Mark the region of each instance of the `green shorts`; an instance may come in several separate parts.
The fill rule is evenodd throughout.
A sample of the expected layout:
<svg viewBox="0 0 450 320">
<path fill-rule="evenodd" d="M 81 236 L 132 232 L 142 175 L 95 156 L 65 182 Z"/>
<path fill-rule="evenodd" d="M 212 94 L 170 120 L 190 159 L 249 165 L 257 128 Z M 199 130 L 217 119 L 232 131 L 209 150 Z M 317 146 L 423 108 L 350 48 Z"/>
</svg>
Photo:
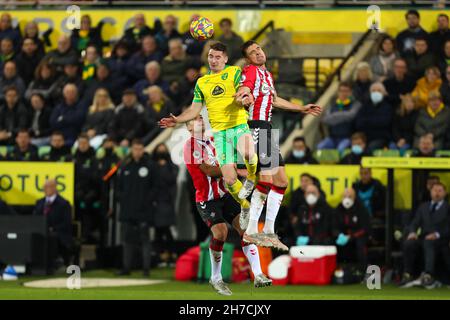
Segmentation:
<svg viewBox="0 0 450 320">
<path fill-rule="evenodd" d="M 221 167 L 224 165 L 238 163 L 238 154 L 237 145 L 240 137 L 246 134 L 251 134 L 250 130 L 247 123 L 240 125 L 213 133 L 217 159 Z"/>
</svg>

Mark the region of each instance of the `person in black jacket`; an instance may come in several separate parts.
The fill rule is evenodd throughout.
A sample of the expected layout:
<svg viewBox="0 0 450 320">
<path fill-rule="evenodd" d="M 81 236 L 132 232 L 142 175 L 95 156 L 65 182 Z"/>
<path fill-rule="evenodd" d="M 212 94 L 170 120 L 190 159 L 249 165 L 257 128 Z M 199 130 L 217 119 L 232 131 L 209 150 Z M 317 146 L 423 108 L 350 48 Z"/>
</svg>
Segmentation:
<svg viewBox="0 0 450 320">
<path fill-rule="evenodd" d="M 286 159 L 285 162 L 287 164 L 318 164 L 317 160 L 312 156 L 312 153 L 310 149 L 306 144 L 305 139 L 302 137 L 296 137 L 293 142 L 292 151 Z"/>
<path fill-rule="evenodd" d="M 25 38 L 23 41 L 22 48 L 21 52 L 16 56 L 15 60 L 17 64 L 18 73 L 24 82 L 25 86 L 29 87 L 28 86 L 33 79 L 35 70 L 39 63 L 43 57 L 43 53 L 38 51 L 38 47 L 34 39 L 30 38 Z"/>
<path fill-rule="evenodd" d="M 19 94 L 17 88 L 13 87 L 7 87 L 5 90 L 5 102 L 0 108 L 0 145 L 13 145 L 17 131 L 21 129 L 26 129 L 28 126 L 28 115 L 27 110 L 24 105 L 20 102 L 19 98 Z"/>
<path fill-rule="evenodd" d="M 146 24 L 145 15 L 141 13 L 139 13 L 134 16 L 134 25 L 126 30 L 121 40 L 122 42 L 126 43 L 129 48 L 133 52 L 137 51 L 140 47 L 141 42 L 142 38 L 148 35 L 154 35 L 155 31 Z"/>
<path fill-rule="evenodd" d="M 390 150 L 391 149 L 403 151 L 411 149 L 414 139 L 414 130 L 419 110 L 415 109 L 414 100 L 410 94 L 402 96 L 402 102 L 399 109 L 396 112 L 393 119 L 392 135 L 393 139 L 389 145 Z"/>
<path fill-rule="evenodd" d="M 31 111 L 29 117 L 30 132 L 32 139 L 32 143 L 37 146 L 48 145 L 50 141 L 51 128 L 50 127 L 50 118 L 52 106 L 47 103 L 41 94 L 37 93 L 32 94 L 30 101 Z"/>
<path fill-rule="evenodd" d="M 361 132 L 355 132 L 351 137 L 351 152 L 345 156 L 340 160 L 339 164 L 360 165 L 362 157 L 370 155 L 366 147 L 366 143 L 367 139 L 365 134 Z"/>
<path fill-rule="evenodd" d="M 16 214 L 16 213 L 12 207 L 11 207 L 5 202 L 1 199 L 0 200 L 0 215 L 9 215 Z"/>
<path fill-rule="evenodd" d="M 84 243 L 97 243 L 99 239 L 94 239 L 93 232 L 101 227 L 101 222 L 99 196 L 100 180 L 98 176 L 98 165 L 94 149 L 89 144 L 89 137 L 85 134 L 80 134 L 78 141 L 78 146 L 73 158 L 75 165 L 75 193 L 76 219 L 82 222 L 82 239 Z"/>
<path fill-rule="evenodd" d="M 403 249 L 404 257 L 404 274 L 400 285 L 404 287 L 411 287 L 417 283 L 429 289 L 436 288 L 439 284 L 435 279 L 435 264 L 438 254 L 442 254 L 447 268 L 447 272 L 450 272 L 450 263 L 449 240 L 450 236 L 449 229 L 449 206 L 446 199 L 447 193 L 445 185 L 441 183 L 435 183 L 431 189 L 431 201 L 422 203 L 417 210 L 413 220 L 410 225 L 406 228 L 406 238 Z M 416 273 L 415 267 L 415 259 L 418 248 L 422 248 L 424 256 L 424 273 L 422 273 L 418 281 L 413 278 Z M 420 227 L 420 233 L 417 232 Z"/>
<path fill-rule="evenodd" d="M 57 88 L 55 94 L 55 98 L 54 98 L 56 102 L 60 102 L 63 97 L 63 89 L 68 83 L 73 84 L 77 87 L 79 96 L 83 96 L 87 88 L 86 83 L 82 80 L 79 61 L 77 59 L 73 59 L 67 61 L 63 68 L 62 73 L 56 82 L 57 84 Z"/>
<path fill-rule="evenodd" d="M 344 263 L 354 260 L 355 254 L 356 252 L 356 259 L 358 263 L 358 268 L 361 272 L 365 272 L 367 265 L 367 243 L 370 232 L 369 214 L 361 201 L 356 197 L 355 190 L 351 188 L 347 188 L 344 192 L 341 203 L 335 208 L 334 218 L 333 235 L 336 240 L 335 242 L 338 250 L 338 260 Z"/>
<path fill-rule="evenodd" d="M 406 61 L 402 58 L 398 58 L 394 60 L 393 69 L 393 76 L 388 78 L 383 81 L 383 86 L 384 85 L 388 94 L 386 98 L 389 103 L 396 109 L 398 108 L 401 102 L 401 96 L 412 92 L 416 85 L 416 81 L 412 76 L 408 74 L 408 69 Z"/>
<path fill-rule="evenodd" d="M 62 162 L 71 162 L 72 160 L 71 148 L 65 144 L 64 135 L 58 131 L 54 131 L 50 138 L 50 144 L 51 148 L 49 153 L 41 156 L 41 161 Z"/>
<path fill-rule="evenodd" d="M 56 258 L 61 255 L 64 261 L 66 267 L 70 265 L 73 248 L 72 221 L 71 204 L 57 193 L 57 182 L 54 180 L 47 180 L 44 186 L 45 197 L 40 199 L 36 203 L 33 215 L 44 215 L 47 219 L 49 246 L 51 260 L 52 264 Z"/>
<path fill-rule="evenodd" d="M 408 25 L 408 28 L 402 31 L 397 35 L 396 40 L 396 45 L 401 55 L 403 55 L 413 50 L 416 38 L 421 37 L 427 37 L 428 33 L 421 27 L 420 22 L 420 16 L 417 10 L 412 9 L 405 14 L 405 18 Z"/>
<path fill-rule="evenodd" d="M 291 223 L 293 227 L 295 235 L 295 242 L 291 245 L 325 245 L 330 244 L 332 227 L 332 209 L 321 195 L 318 187 L 313 184 L 309 184 L 305 190 L 305 204 L 301 205 L 291 218 Z"/>
<path fill-rule="evenodd" d="M 429 34 L 429 38 L 431 49 L 436 58 L 441 58 L 444 53 L 443 51 L 445 42 L 450 40 L 449 18 L 447 14 L 439 14 L 437 18 L 437 22 L 438 28 L 437 30 Z"/>
<path fill-rule="evenodd" d="M 155 186 L 156 194 L 154 195 L 156 203 L 156 209 L 154 218 L 155 234 L 155 242 L 158 246 L 161 261 L 165 264 L 175 262 L 174 246 L 173 236 L 170 227 L 175 225 L 175 215 L 176 183 L 178 172 L 178 167 L 172 162 L 170 153 L 167 147 L 164 143 L 160 143 L 155 149 L 153 157 L 157 170 L 159 178 L 155 180 Z"/>
<path fill-rule="evenodd" d="M 119 178 L 119 190 L 120 214 L 119 219 L 123 227 L 123 264 L 122 269 L 119 274 L 124 275 L 128 275 L 132 267 L 133 248 L 136 243 L 142 245 L 143 263 L 143 270 L 144 276 L 149 276 L 151 263 L 151 243 L 149 237 L 149 229 L 153 222 L 155 194 L 158 192 L 155 189 L 155 183 L 158 176 L 158 169 L 153 162 L 145 152 L 143 143 L 140 140 L 136 139 L 132 141 L 130 157 L 124 162 L 120 169 Z"/>
<path fill-rule="evenodd" d="M 385 214 L 385 199 L 386 189 L 379 180 L 372 177 L 372 172 L 371 168 L 366 168 L 360 167 L 360 180 L 354 183 L 353 187 L 358 197 L 366 208 L 372 218 L 384 218 Z"/>
<path fill-rule="evenodd" d="M 80 29 L 76 28 L 72 30 L 71 39 L 71 44 L 74 49 L 81 53 L 83 51 L 90 45 L 96 46 L 97 51 L 101 53 L 104 45 L 101 35 L 102 27 L 104 23 L 103 21 L 100 21 L 96 27 L 93 27 L 91 17 L 88 15 L 82 15 L 80 23 Z"/>
<path fill-rule="evenodd" d="M 49 64 L 47 60 L 42 60 L 36 68 L 34 78 L 32 82 L 29 85 L 25 93 L 25 99 L 29 100 L 32 94 L 37 93 L 41 94 L 46 100 L 52 103 L 56 101 L 58 94 L 57 92 L 58 88 L 56 70 L 54 66 Z"/>
<path fill-rule="evenodd" d="M 102 61 L 97 65 L 95 73 L 95 77 L 87 82 L 86 92 L 87 100 L 92 101 L 94 97 L 95 93 L 99 88 L 103 88 L 107 90 L 114 104 L 120 103 L 121 96 L 125 84 L 126 78 L 122 77 L 115 77 L 111 72 L 108 64 Z"/>
<path fill-rule="evenodd" d="M 17 133 L 16 140 L 16 144 L 12 150 L 7 154 L 7 160 L 12 161 L 39 161 L 37 147 L 31 143 L 30 134 L 27 129 L 22 129 Z"/>
<path fill-rule="evenodd" d="M 427 69 L 434 66 L 436 64 L 436 60 L 433 54 L 429 50 L 427 39 L 426 37 L 417 37 L 415 41 L 414 50 L 405 55 L 405 59 L 407 63 L 410 73 L 416 81 L 424 75 L 426 70 Z"/>
<path fill-rule="evenodd" d="M 64 66 L 71 61 L 75 60 L 79 60 L 78 52 L 71 47 L 71 42 L 68 36 L 63 34 L 59 36 L 57 43 L 57 48 L 48 52 L 44 58 L 46 60 L 51 64 L 55 66 L 58 72 L 62 72 Z"/>
</svg>

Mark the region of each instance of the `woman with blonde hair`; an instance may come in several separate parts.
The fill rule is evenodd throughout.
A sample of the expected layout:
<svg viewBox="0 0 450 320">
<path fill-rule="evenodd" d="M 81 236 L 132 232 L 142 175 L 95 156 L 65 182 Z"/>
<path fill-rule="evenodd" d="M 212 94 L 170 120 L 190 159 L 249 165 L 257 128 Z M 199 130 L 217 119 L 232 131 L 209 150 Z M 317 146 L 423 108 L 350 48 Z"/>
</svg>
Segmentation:
<svg viewBox="0 0 450 320">
<path fill-rule="evenodd" d="M 114 115 L 114 111 L 115 107 L 112 101 L 108 92 L 105 88 L 100 88 L 96 90 L 92 104 L 89 108 L 89 112 L 87 116 L 85 124 L 83 128 L 83 132 L 86 132 L 90 140 L 90 144 L 95 148 L 99 147 L 107 135 L 109 125 L 112 121 Z"/>
<path fill-rule="evenodd" d="M 436 67 L 428 67 L 425 72 L 425 76 L 421 78 L 417 81 L 416 86 L 413 91 L 412 95 L 415 100 L 416 104 L 416 108 L 425 108 L 427 105 L 430 92 L 439 91 L 442 84 L 441 75 L 439 69 Z"/>
<path fill-rule="evenodd" d="M 362 102 L 367 101 L 370 97 L 370 87 L 373 82 L 373 74 L 369 63 L 363 61 L 363 62 L 358 63 L 353 76 L 353 97 L 357 100 Z"/>
<path fill-rule="evenodd" d="M 409 94 L 401 95 L 401 102 L 400 106 L 394 116 L 393 123 L 393 141 L 390 143 L 389 148 L 395 150 L 399 150 L 402 152 L 411 148 L 412 148 L 414 137 L 414 129 L 418 114 L 418 111 L 415 107 L 414 98 Z"/>
</svg>

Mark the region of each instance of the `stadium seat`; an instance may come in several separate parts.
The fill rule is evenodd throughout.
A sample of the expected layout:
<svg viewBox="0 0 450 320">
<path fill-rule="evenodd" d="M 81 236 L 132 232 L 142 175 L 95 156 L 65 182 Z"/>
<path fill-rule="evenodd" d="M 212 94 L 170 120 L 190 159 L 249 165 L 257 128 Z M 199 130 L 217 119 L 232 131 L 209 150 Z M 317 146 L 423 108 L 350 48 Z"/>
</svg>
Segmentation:
<svg viewBox="0 0 450 320">
<path fill-rule="evenodd" d="M 414 150 L 410 149 L 409 150 L 405 150 L 403 154 L 403 157 L 412 157 L 414 153 Z"/>
<path fill-rule="evenodd" d="M 6 146 L 0 146 L 0 156 L 5 157 L 6 157 L 8 151 L 8 147 Z"/>
<path fill-rule="evenodd" d="M 436 156 L 439 157 L 450 157 L 450 150 L 439 150 L 436 152 Z"/>
<path fill-rule="evenodd" d="M 350 148 L 346 148 L 346 150 L 345 148 L 341 154 L 341 159 L 345 157 L 346 156 L 351 153 L 351 149 Z"/>
<path fill-rule="evenodd" d="M 38 149 L 38 154 L 39 158 L 41 158 L 45 155 L 49 153 L 50 153 L 51 147 L 49 146 L 40 146 Z"/>
<path fill-rule="evenodd" d="M 318 150 L 314 152 L 313 157 L 321 164 L 334 164 L 338 163 L 340 159 L 339 152 L 338 150 L 334 149 L 321 149 L 323 150 Z"/>
<path fill-rule="evenodd" d="M 373 155 L 376 157 L 400 157 L 400 152 L 397 150 L 388 150 L 376 149 L 378 150 L 374 150 Z"/>
</svg>

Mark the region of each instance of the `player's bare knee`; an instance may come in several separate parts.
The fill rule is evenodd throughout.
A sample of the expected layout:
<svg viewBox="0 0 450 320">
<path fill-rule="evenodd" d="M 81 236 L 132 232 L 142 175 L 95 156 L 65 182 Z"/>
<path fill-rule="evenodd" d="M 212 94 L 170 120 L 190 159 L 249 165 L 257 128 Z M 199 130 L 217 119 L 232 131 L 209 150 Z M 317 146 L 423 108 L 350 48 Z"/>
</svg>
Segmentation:
<svg viewBox="0 0 450 320">
<path fill-rule="evenodd" d="M 228 233 L 227 227 L 225 223 L 221 223 L 213 226 L 213 228 L 211 228 L 211 230 L 215 239 L 222 241 L 226 241 L 227 235 L 227 231 Z"/>
</svg>

